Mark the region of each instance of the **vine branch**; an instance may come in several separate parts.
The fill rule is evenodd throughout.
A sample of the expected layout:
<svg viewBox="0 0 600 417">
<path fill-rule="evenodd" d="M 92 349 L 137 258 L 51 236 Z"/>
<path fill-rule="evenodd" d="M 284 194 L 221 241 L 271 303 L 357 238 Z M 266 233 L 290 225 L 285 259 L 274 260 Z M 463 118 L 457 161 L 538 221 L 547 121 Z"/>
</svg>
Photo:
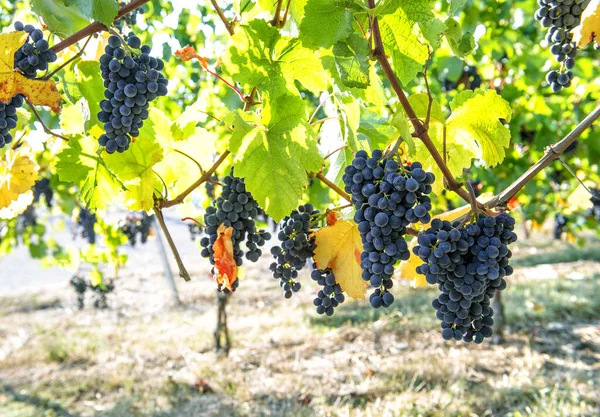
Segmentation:
<svg viewBox="0 0 600 417">
<path fill-rule="evenodd" d="M 554 161 L 558 160 L 568 147 L 580 137 L 582 133 L 594 123 L 600 116 L 600 105 L 582 121 L 569 133 L 562 139 L 556 143 L 547 147 L 544 156 L 512 184 L 484 205 L 488 208 L 492 208 L 500 206 L 505 206 L 511 198 L 515 196 L 522 188 L 540 172 Z"/>
<path fill-rule="evenodd" d="M 226 28 L 230 35 L 233 35 L 234 33 L 233 27 L 224 14 L 222 10 L 219 6 L 216 0 L 211 0 L 213 7 L 217 13 L 224 24 Z"/>
<path fill-rule="evenodd" d="M 168 229 L 164 220 L 161 208 L 156 204 L 160 201 L 155 201 L 154 211 L 159 224 L 163 232 L 172 251 L 179 269 L 179 276 L 186 281 L 190 281 L 191 279 L 183 263 L 179 253 Z"/>
</svg>

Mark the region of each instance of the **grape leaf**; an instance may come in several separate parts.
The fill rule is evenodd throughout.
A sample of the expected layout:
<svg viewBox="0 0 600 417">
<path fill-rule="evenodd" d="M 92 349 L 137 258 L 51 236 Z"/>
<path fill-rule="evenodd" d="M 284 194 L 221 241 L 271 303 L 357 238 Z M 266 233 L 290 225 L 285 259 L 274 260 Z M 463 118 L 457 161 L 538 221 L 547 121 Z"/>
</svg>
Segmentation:
<svg viewBox="0 0 600 417">
<path fill-rule="evenodd" d="M 105 100 L 103 81 L 98 70 L 98 62 L 94 61 L 81 61 L 77 63 L 77 76 L 76 74 L 77 85 L 83 97 L 85 97 L 89 110 L 89 118 L 85 123 L 88 130 L 95 125 L 100 124 L 97 116 L 100 111 L 100 101 Z"/>
<path fill-rule="evenodd" d="M 318 55 L 313 51 L 303 47 L 298 40 L 287 37 L 281 37 L 280 32 L 263 20 L 253 20 L 247 25 L 240 26 L 231 40 L 223 60 L 223 66 L 226 72 L 248 91 L 254 87 L 270 92 L 273 97 L 279 94 L 296 91 L 293 81 L 297 80 L 306 88 L 316 92 L 326 89 L 327 81 L 323 75 L 324 70 Z"/>
<path fill-rule="evenodd" d="M 487 166 L 494 166 L 502 161 L 510 141 L 510 132 L 499 119 L 510 121 L 511 113 L 510 105 L 493 90 L 476 92 L 468 91 L 459 93 L 451 103 L 452 113 L 446 122 L 438 102 L 433 101 L 429 130 L 429 135 L 438 152 L 443 153 L 444 133 L 446 136 L 447 164 L 452 174 L 458 177 L 462 176 L 463 169 L 471 167 L 471 160 L 475 158 L 479 159 Z M 425 169 L 434 173 L 437 178 L 433 186 L 434 194 L 443 191 L 443 177 L 441 171 L 425 146 L 420 140 L 415 142 L 415 159 L 421 161 Z M 428 97 L 424 94 L 413 94 L 409 99 L 418 118 L 425 119 L 427 112 Z"/>
<path fill-rule="evenodd" d="M 12 202 L 17 200 L 20 194 L 27 192 L 33 187 L 38 176 L 38 172 L 39 168 L 35 161 L 31 159 L 29 155 L 30 149 L 27 147 L 22 147 L 16 151 L 9 149 L 4 153 L 4 157 L 0 164 L 0 209 L 6 208 L 10 206 Z"/>
<path fill-rule="evenodd" d="M 0 219 L 12 219 L 21 214 L 33 203 L 34 197 L 32 191 L 28 191 L 18 195 L 17 199 L 12 201 L 8 206 L 0 209 Z"/>
<path fill-rule="evenodd" d="M 72 2 L 65 0 L 32 0 L 32 9 L 37 15 L 41 16 L 51 32 L 63 38 L 67 37 L 72 34 L 82 29 L 89 24 L 89 20 L 84 16 L 81 10 L 73 5 Z"/>
<path fill-rule="evenodd" d="M 476 44 L 472 33 L 468 32 L 463 33 L 461 26 L 454 18 L 448 18 L 445 23 L 445 34 L 449 45 L 454 53 L 458 56 L 463 57 L 473 52 Z"/>
<path fill-rule="evenodd" d="M 348 87 L 365 88 L 369 85 L 370 81 L 369 74 L 369 58 L 370 52 L 367 40 L 356 34 L 352 34 L 344 41 L 339 41 L 334 45 L 333 50 L 336 64 L 342 83 Z"/>
<path fill-rule="evenodd" d="M 75 3 L 70 7 L 74 6 L 80 10 L 81 10 L 82 14 L 89 19 L 98 21 L 108 27 L 111 26 L 118 13 L 119 7 L 117 0 L 75 0 Z"/>
<path fill-rule="evenodd" d="M 292 130 L 291 125 L 281 122 L 280 116 L 296 120 L 300 119 L 291 112 L 295 99 L 291 100 L 292 105 L 288 106 L 282 101 L 277 105 L 287 109 L 283 115 L 270 114 L 262 117 L 264 121 L 272 126 L 273 130 L 266 126 L 252 121 L 254 117 L 238 112 L 230 113 L 225 119 L 225 123 L 234 125 L 229 147 L 234 157 L 236 175 L 245 178 L 247 189 L 271 217 L 278 221 L 296 208 L 302 196 L 303 189 L 308 183 L 307 171 L 315 171 L 319 169 L 322 161 L 315 143 L 312 128 L 304 122 L 296 125 Z M 297 112 L 305 112 L 304 106 L 295 108 Z"/>
<path fill-rule="evenodd" d="M 314 256 L 315 263 L 319 269 L 323 269 L 330 268 L 335 276 L 336 280 L 344 291 L 351 297 L 355 299 L 363 299 L 366 289 L 366 282 L 362 279 L 361 258 L 363 247 L 358 227 L 354 221 L 348 220 L 338 220 L 331 226 L 327 226 L 320 229 L 314 233 L 316 245 Z"/>
<path fill-rule="evenodd" d="M 581 15 L 581 23 L 577 27 L 573 29 L 573 40 L 579 48 L 583 48 L 598 37 L 600 33 L 600 0 L 591 0 Z"/>
<path fill-rule="evenodd" d="M 382 40 L 387 54 L 391 55 L 395 74 L 404 85 L 413 80 L 418 72 L 420 72 L 428 57 L 428 47 L 425 40 L 421 37 L 416 21 L 410 18 L 406 10 L 402 7 L 398 7 L 394 13 L 385 15 L 379 18 L 379 23 Z M 428 16 L 425 12 L 423 16 Z M 430 10 L 430 6 L 426 6 Z"/>
<path fill-rule="evenodd" d="M 476 92 L 466 91 L 459 93 L 450 104 L 453 112 L 447 121 L 447 134 L 449 139 L 456 143 L 463 143 L 467 147 L 473 150 L 475 157 L 481 159 L 486 166 L 494 166 L 502 162 L 505 156 L 505 149 L 510 145 L 510 131 L 500 119 L 507 123 L 511 120 L 512 111 L 509 103 L 493 90 L 481 91 Z"/>
<path fill-rule="evenodd" d="M 14 54 L 24 43 L 27 37 L 27 33 L 21 32 L 13 32 L 9 33 L 0 34 L 0 102 L 8 103 L 15 95 L 20 94 L 24 95 L 28 101 L 35 105 L 48 106 L 57 114 L 60 110 L 60 105 L 61 97 L 56 88 L 55 84 L 50 80 L 45 81 L 41 80 L 27 78 L 19 72 L 14 69 Z"/>
<path fill-rule="evenodd" d="M 158 129 L 166 128 L 170 135 L 170 126 L 163 123 L 157 122 L 157 110 L 151 109 L 150 113 L 154 115 L 145 121 L 139 136 L 127 152 L 113 154 L 106 157 L 106 165 L 124 184 L 127 189 L 123 195 L 126 207 L 132 210 L 142 210 L 149 211 L 153 206 L 153 200 L 154 190 L 157 185 L 157 178 L 152 168 L 163 159 L 163 150 L 156 140 Z"/>
<path fill-rule="evenodd" d="M 72 137 L 64 149 L 57 154 L 56 172 L 61 181 L 68 183 L 79 184 L 87 177 L 91 169 L 92 162 L 97 156 L 91 156 L 87 157 L 83 154 L 82 143 L 84 140 L 77 140 Z"/>
<path fill-rule="evenodd" d="M 352 30 L 353 14 L 352 10 L 358 10 L 358 6 L 353 0 L 308 0 L 304 9 L 305 14 L 300 26 L 300 38 L 304 44 L 310 47 L 321 47 L 328 48 L 332 46 L 337 42 L 348 37 Z"/>
</svg>

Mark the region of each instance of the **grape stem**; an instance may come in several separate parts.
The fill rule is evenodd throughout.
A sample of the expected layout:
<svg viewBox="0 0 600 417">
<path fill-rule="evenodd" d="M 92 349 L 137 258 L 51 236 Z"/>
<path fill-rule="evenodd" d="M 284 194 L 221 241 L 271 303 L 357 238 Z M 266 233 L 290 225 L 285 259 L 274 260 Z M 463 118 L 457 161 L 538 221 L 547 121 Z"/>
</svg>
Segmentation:
<svg viewBox="0 0 600 417">
<path fill-rule="evenodd" d="M 484 205 L 488 208 L 492 208 L 500 206 L 505 206 L 511 198 L 515 196 L 519 191 L 541 171 L 553 162 L 560 158 L 567 148 L 579 138 L 583 132 L 591 126 L 600 116 L 600 104 L 582 121 L 569 133 L 562 139 L 556 143 L 547 147 L 544 156 L 536 163 L 524 173 L 512 184 Z"/>
<path fill-rule="evenodd" d="M 569 172 L 581 185 L 587 192 L 593 196 L 592 192 L 577 175 L 576 173 L 569 164 L 565 161 L 564 160 L 561 155 L 560 157 L 559 155 L 559 160 L 561 163 Z"/>
<path fill-rule="evenodd" d="M 377 17 L 373 17 L 371 23 L 374 45 L 372 52 L 373 56 L 377 59 L 414 128 L 413 136 L 419 138 L 426 147 L 445 177 L 447 184 L 445 184 L 446 188 L 457 193 L 462 198 L 466 201 L 470 201 L 468 193 L 458 181 L 454 177 L 430 138 L 427 129 L 417 116 L 401 86 L 399 81 L 395 75 L 385 53 Z M 375 9 L 375 0 L 368 0 L 368 8 Z M 478 202 L 479 208 L 485 210 L 484 206 Z"/>
<path fill-rule="evenodd" d="M 50 79 L 54 75 L 72 62 L 78 58 L 82 56 L 85 51 L 86 48 L 93 36 L 94 35 L 90 35 L 87 39 L 82 47 L 79 52 L 78 52 L 72 57 L 66 61 L 64 62 L 50 73 L 43 77 L 44 80 Z"/>
<path fill-rule="evenodd" d="M 276 7 L 273 18 L 271 22 L 271 26 L 277 27 L 279 26 L 280 20 L 281 11 L 283 0 L 277 0 Z"/>
<path fill-rule="evenodd" d="M 334 183 L 328 179 L 320 172 L 315 174 L 315 176 L 330 188 L 336 192 L 338 194 L 349 202 L 352 202 L 351 197 L 347 193 Z"/>
<path fill-rule="evenodd" d="M 227 19 L 222 10 L 218 4 L 216 0 L 211 0 L 211 5 L 212 3 L 213 7 L 219 16 L 225 26 L 225 27 L 231 36 L 235 35 L 234 34 L 234 31 L 230 21 Z"/>
<path fill-rule="evenodd" d="M 32 103 L 27 100 L 25 100 L 32 111 L 42 126 L 45 133 L 56 137 L 61 139 L 65 141 L 69 141 L 69 138 L 55 132 L 48 128 L 35 108 L 35 107 Z"/>
<path fill-rule="evenodd" d="M 177 149 L 172 149 L 176 152 L 186 157 L 192 161 L 198 168 L 201 174 L 205 173 L 200 163 L 195 159 L 191 156 L 184 152 Z"/>
<path fill-rule="evenodd" d="M 214 164 L 206 171 L 202 174 L 200 178 L 172 200 L 159 200 L 158 205 L 159 209 L 171 207 L 178 204 L 181 204 L 187 196 L 203 183 L 209 180 L 212 175 L 221 164 L 228 156 L 230 153 L 227 149 Z"/>
<path fill-rule="evenodd" d="M 71 35 L 55 45 L 50 49 L 57 53 L 63 50 L 85 38 L 98 32 L 109 29 L 105 25 L 97 21 L 93 22 L 79 31 Z M 118 12 L 115 20 L 117 20 L 142 6 L 150 0 L 132 0 L 132 1 L 123 6 Z"/>
</svg>

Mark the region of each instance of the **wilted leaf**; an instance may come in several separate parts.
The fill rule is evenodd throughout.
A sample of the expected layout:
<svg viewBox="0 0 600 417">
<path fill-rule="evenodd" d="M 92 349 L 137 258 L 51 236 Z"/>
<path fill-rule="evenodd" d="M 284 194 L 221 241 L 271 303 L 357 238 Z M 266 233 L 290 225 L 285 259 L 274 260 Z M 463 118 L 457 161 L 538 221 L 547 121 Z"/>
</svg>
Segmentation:
<svg viewBox="0 0 600 417">
<path fill-rule="evenodd" d="M 217 231 L 218 237 L 213 245 L 215 273 L 214 277 L 217 284 L 232 291 L 232 286 L 237 278 L 237 266 L 234 255 L 233 244 L 231 239 L 233 231 L 233 227 L 225 227 L 222 223 Z"/>
<path fill-rule="evenodd" d="M 358 228 L 355 222 L 346 220 L 337 220 L 333 225 L 324 227 L 315 232 L 316 246 L 314 257 L 315 262 L 319 269 L 323 269 L 330 268 L 335 276 L 342 289 L 351 297 L 356 299 L 363 298 L 366 290 L 366 282 L 362 279 L 361 258 L 361 254 L 363 250 L 362 242 Z"/>
<path fill-rule="evenodd" d="M 579 48 L 583 48 L 595 39 L 600 32 L 600 0 L 592 0 L 584 10 L 581 16 L 581 21 L 580 25 L 573 29 L 573 40 Z"/>
</svg>

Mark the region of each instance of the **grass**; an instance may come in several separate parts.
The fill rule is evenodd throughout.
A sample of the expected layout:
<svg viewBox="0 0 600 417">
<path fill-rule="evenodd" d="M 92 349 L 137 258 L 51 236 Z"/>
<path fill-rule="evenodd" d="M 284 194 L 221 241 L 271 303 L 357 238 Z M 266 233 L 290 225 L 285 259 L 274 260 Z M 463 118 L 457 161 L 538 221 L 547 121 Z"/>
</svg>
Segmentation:
<svg viewBox="0 0 600 417">
<path fill-rule="evenodd" d="M 583 279 L 567 279 L 562 271 L 573 269 L 557 265 L 557 280 L 532 275 L 532 269 L 521 265 L 503 296 L 509 331 L 503 344 L 469 345 L 443 342 L 429 303 L 435 296 L 434 289 L 414 290 L 403 284 L 395 286 L 396 302 L 390 310 L 373 310 L 363 302 L 345 302 L 330 319 L 316 315 L 311 304 L 314 288 L 311 283 L 291 300 L 283 300 L 277 287 L 260 268 L 250 271 L 228 309 L 233 348 L 228 359 L 212 353 L 212 334 L 215 318 L 212 287 L 189 287 L 185 299 L 199 303 L 179 310 L 165 306 L 149 312 L 142 292 L 126 304 L 114 299 L 115 304 L 127 307 L 106 311 L 72 312 L 70 294 L 51 295 L 52 308 L 44 298 L 0 300 L 0 417 L 176 417 L 249 416 L 438 417 L 488 416 L 515 417 L 597 416 L 600 405 L 600 283 L 600 264 L 587 263 Z"/>
</svg>

